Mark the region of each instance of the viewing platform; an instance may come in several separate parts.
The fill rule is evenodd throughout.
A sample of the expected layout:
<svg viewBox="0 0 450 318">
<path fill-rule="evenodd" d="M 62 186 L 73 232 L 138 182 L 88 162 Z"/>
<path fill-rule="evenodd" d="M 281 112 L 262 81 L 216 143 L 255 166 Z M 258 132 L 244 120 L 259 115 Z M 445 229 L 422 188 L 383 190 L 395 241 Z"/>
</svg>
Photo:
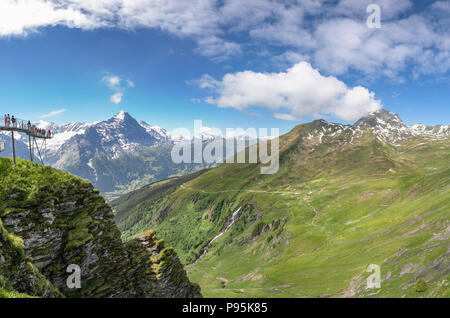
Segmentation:
<svg viewBox="0 0 450 318">
<path fill-rule="evenodd" d="M 31 137 L 45 139 L 51 139 L 52 137 L 51 135 L 46 132 L 44 133 L 40 132 L 40 129 L 36 127 L 36 126 L 32 124 L 28 125 L 28 121 L 26 121 L 19 119 L 15 119 L 15 123 L 11 122 L 7 125 L 3 119 L 0 123 L 0 131 L 13 131 L 23 133 Z"/>
<path fill-rule="evenodd" d="M 0 125 L 0 131 L 11 131 L 12 151 L 13 161 L 15 167 L 16 161 L 15 142 L 14 133 L 25 133 L 28 137 L 28 142 L 30 161 L 34 162 L 33 161 L 33 154 L 35 148 L 40 160 L 44 165 L 44 161 L 41 154 L 45 155 L 46 145 L 46 140 L 52 138 L 51 132 L 48 130 L 38 128 L 35 124 L 33 124 L 29 121 L 27 121 L 16 118 L 10 117 L 12 118 L 2 118 Z M 42 141 L 40 147 L 36 139 L 41 139 Z M 4 148 L 4 142 L 1 148 Z"/>
</svg>

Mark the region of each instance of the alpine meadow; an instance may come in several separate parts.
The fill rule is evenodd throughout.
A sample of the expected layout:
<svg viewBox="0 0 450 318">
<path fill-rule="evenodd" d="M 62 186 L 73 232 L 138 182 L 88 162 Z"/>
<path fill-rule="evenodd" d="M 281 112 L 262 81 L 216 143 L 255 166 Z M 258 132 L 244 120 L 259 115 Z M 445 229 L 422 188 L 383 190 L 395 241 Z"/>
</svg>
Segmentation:
<svg viewBox="0 0 450 318">
<path fill-rule="evenodd" d="M 450 289 L 450 0 L 0 0 L 0 303 L 2 311 L 65 314 L 84 316 L 93 309 L 127 315 L 140 311 L 159 316 L 202 315 L 267 314 L 280 316 L 311 311 L 314 315 L 331 314 L 386 315 L 385 303 L 405 315 L 429 304 L 432 311 L 448 304 Z"/>
<path fill-rule="evenodd" d="M 449 139 L 450 133 L 448 126 L 427 127 L 403 125 L 398 116 L 383 110 L 360 120 L 352 126 L 330 123 L 320 120 L 298 126 L 280 138 L 280 171 L 273 175 L 259 175 L 259 164 L 227 164 L 195 175 L 159 182 L 126 195 L 112 202 L 116 220 L 124 240 L 128 240 L 152 228 L 170 245 L 174 247 L 186 266 L 190 279 L 201 286 L 206 297 L 361 297 L 373 295 L 381 297 L 448 297 L 450 226 L 448 216 L 450 201 Z M 367 269 L 369 264 L 377 264 L 381 267 L 383 288 L 376 291 L 366 289 Z M 424 294 L 415 287 L 418 277 L 427 280 L 428 287 Z"/>
</svg>

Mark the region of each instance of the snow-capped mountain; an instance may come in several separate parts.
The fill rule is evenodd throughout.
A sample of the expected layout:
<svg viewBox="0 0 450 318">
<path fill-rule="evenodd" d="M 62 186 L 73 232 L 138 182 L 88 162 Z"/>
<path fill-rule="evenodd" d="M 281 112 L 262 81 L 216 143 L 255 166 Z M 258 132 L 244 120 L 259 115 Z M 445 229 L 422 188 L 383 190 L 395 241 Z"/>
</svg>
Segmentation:
<svg viewBox="0 0 450 318">
<path fill-rule="evenodd" d="M 84 156 L 88 159 L 90 154 L 101 153 L 111 158 L 116 158 L 124 153 L 131 152 L 142 146 L 147 147 L 160 142 L 170 142 L 166 134 L 160 134 L 166 131 L 160 128 L 156 129 L 149 125 L 144 126 L 140 124 L 131 116 L 127 112 L 121 111 L 109 120 L 91 123 L 71 123 L 63 125 L 41 121 L 37 124 L 39 128 L 50 129 L 52 132 L 53 138 L 47 141 L 47 148 L 46 155 L 51 164 L 57 167 L 64 167 L 65 155 L 73 156 L 75 150 L 84 152 Z M 19 136 L 18 141 L 25 141 L 26 136 Z"/>
<path fill-rule="evenodd" d="M 53 138 L 47 141 L 47 149 L 44 154 L 45 163 L 91 181 L 101 192 L 124 191 L 178 174 L 185 174 L 209 166 L 202 164 L 186 164 L 178 165 L 173 163 L 170 156 L 173 144 L 179 142 L 201 142 L 205 144 L 225 138 L 215 130 L 207 128 L 190 140 L 179 136 L 173 136 L 163 128 L 137 121 L 126 112 L 122 111 L 106 121 L 90 123 L 73 123 L 61 125 L 41 121 L 38 126 L 52 131 Z M 372 131 L 381 141 L 395 144 L 415 138 L 426 139 L 441 139 L 450 137 L 449 125 L 426 126 L 422 124 L 406 126 L 397 114 L 381 109 L 362 118 L 352 125 L 329 123 L 323 120 L 318 120 L 311 126 L 311 130 L 305 140 L 312 144 L 331 143 L 341 139 L 351 143 L 368 131 Z M 28 144 L 28 136 L 19 133 L 14 135 L 16 140 L 16 156 L 29 159 Z M 7 132 L 0 132 L 0 138 L 6 142 L 6 149 L 0 156 L 11 156 L 11 135 Z M 237 134 L 234 138 L 247 140 L 247 136 Z"/>
<path fill-rule="evenodd" d="M 102 153 L 111 158 L 117 158 L 122 154 L 132 152 L 143 146 L 148 147 L 166 139 L 155 130 L 152 130 L 147 127 L 142 126 L 132 117 L 128 113 L 121 111 L 110 119 L 106 121 L 99 122 L 86 126 L 83 133 L 77 133 L 71 138 L 66 141 L 62 146 L 62 150 L 75 146 L 80 147 L 88 153 Z"/>
<path fill-rule="evenodd" d="M 272 136 L 258 136 L 258 130 L 251 131 L 241 130 L 237 129 L 227 135 L 227 131 L 222 131 L 218 128 L 202 127 L 202 131 L 193 133 L 195 135 L 189 137 L 185 136 L 177 135 L 172 135 L 169 133 L 170 138 L 174 143 L 187 142 L 197 142 L 208 143 L 216 141 L 223 141 L 228 139 L 241 140 L 247 140 L 255 141 L 259 138 L 260 139 L 264 139 L 274 137 Z"/>
<path fill-rule="evenodd" d="M 144 128 L 145 128 L 147 132 L 159 142 L 169 142 L 171 141 L 171 137 L 169 132 L 165 129 L 158 126 L 154 126 L 150 125 L 144 121 L 140 121 L 139 124 L 140 125 Z"/>
<path fill-rule="evenodd" d="M 445 137 L 450 135 L 450 125 L 445 125 L 427 126 L 423 124 L 414 124 L 409 126 L 408 127 L 410 131 L 413 135 L 414 135 L 434 137 L 434 138 Z"/>
<path fill-rule="evenodd" d="M 172 141 L 166 130 L 157 126 L 152 126 L 144 122 L 139 123 L 125 111 L 121 111 L 108 120 L 91 123 L 71 123 L 63 125 L 41 121 L 35 124 L 39 127 L 51 130 L 53 138 L 46 141 L 46 150 L 43 154 L 45 163 L 59 169 L 64 170 L 89 180 L 97 185 L 103 184 L 103 190 L 111 187 L 105 186 L 103 169 L 107 169 L 108 161 L 114 161 L 125 155 L 136 156 L 148 148 L 163 144 L 171 145 Z M 15 134 L 16 156 L 29 159 L 28 142 L 28 137 L 24 134 Z M 11 138 L 9 132 L 0 132 L 0 139 L 6 140 L 6 151 L 0 155 L 11 156 Z M 38 139 L 37 144 L 41 145 L 42 141 Z"/>
<path fill-rule="evenodd" d="M 41 120 L 37 126 L 46 130 L 51 130 L 53 138 L 47 141 L 47 149 L 50 155 L 56 154 L 60 147 L 69 140 L 73 137 L 77 135 L 81 135 L 85 133 L 86 129 L 96 124 L 97 123 L 71 123 L 63 125 L 59 125 L 50 122 L 46 122 Z"/>
<path fill-rule="evenodd" d="M 108 120 L 89 124 L 80 125 L 74 124 L 66 125 L 65 129 L 60 129 L 56 128 L 54 138 L 50 140 L 47 155 L 51 164 L 57 168 L 70 171 L 78 175 L 88 179 L 97 181 L 100 177 L 93 164 L 93 160 L 100 157 L 104 160 L 112 160 L 120 158 L 123 154 L 136 154 L 144 148 L 153 146 L 159 143 L 169 143 L 170 141 L 165 134 L 163 135 L 158 132 L 163 129 L 154 129 L 149 125 L 144 126 L 140 124 L 131 116 L 127 112 L 122 111 Z M 74 166 L 77 167 L 74 171 Z"/>
<path fill-rule="evenodd" d="M 400 119 L 398 115 L 384 109 L 380 109 L 357 121 L 354 126 L 358 127 L 365 126 L 369 126 L 375 134 L 382 138 L 386 139 L 392 142 L 400 141 L 412 136 L 418 136 L 434 138 L 447 138 L 450 134 L 449 125 L 426 126 L 422 124 L 416 124 L 408 126 Z"/>
<path fill-rule="evenodd" d="M 426 126 L 422 124 L 417 124 L 408 126 L 400 119 L 398 115 L 384 109 L 380 109 L 358 120 L 352 125 L 347 125 L 336 123 L 330 123 L 324 120 L 319 120 L 315 121 L 314 129 L 311 130 L 306 138 L 308 140 L 314 141 L 314 143 L 319 144 L 326 140 L 333 143 L 336 139 L 342 139 L 349 143 L 353 143 L 355 139 L 361 137 L 369 130 L 380 140 L 387 143 L 396 144 L 408 141 L 415 137 L 425 140 L 432 140 L 445 139 L 450 137 L 450 132 L 449 125 Z"/>
</svg>

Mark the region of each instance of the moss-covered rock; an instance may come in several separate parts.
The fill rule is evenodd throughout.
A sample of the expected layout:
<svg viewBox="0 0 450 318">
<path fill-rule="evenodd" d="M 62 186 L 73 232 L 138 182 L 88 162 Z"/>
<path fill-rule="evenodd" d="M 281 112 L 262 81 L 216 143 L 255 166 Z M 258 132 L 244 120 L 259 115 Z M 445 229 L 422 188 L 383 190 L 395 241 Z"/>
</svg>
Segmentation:
<svg viewBox="0 0 450 318">
<path fill-rule="evenodd" d="M 165 249 L 162 241 L 158 241 L 154 232 L 147 233 L 145 237 L 123 244 L 110 207 L 89 182 L 80 179 L 61 171 L 20 160 L 14 169 L 10 159 L 0 159 L 0 183 L 5 186 L 0 189 L 0 219 L 3 223 L 1 236 L 7 238 L 8 246 L 5 242 L 0 245 L 0 266 L 7 266 L 5 255 L 14 254 L 22 267 L 8 265 L 11 274 L 2 279 L 13 287 L 8 290 L 35 296 L 106 297 L 193 297 L 200 296 L 199 289 L 190 283 L 182 266 L 173 250 Z M 70 264 L 78 265 L 81 270 L 81 288 L 69 289 L 66 284 L 70 273 L 66 271 Z M 24 281 L 31 282 L 30 275 L 37 276 L 31 286 L 26 285 Z M 26 279 L 13 279 L 15 275 L 28 275 Z"/>
<path fill-rule="evenodd" d="M 9 297 L 15 298 L 36 296 L 37 297 L 61 297 L 63 296 L 43 274 L 30 262 L 31 258 L 26 255 L 23 246 L 22 240 L 14 235 L 7 232 L 0 219 L 0 298 Z"/>
</svg>

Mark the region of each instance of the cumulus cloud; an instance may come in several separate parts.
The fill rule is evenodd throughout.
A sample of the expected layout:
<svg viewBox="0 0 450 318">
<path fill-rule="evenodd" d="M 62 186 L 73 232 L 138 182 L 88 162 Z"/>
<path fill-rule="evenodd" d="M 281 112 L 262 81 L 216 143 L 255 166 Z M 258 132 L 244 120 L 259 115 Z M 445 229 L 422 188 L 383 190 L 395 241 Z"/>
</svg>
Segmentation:
<svg viewBox="0 0 450 318">
<path fill-rule="evenodd" d="M 279 55 L 273 56 L 271 59 L 272 62 L 279 65 L 284 66 L 289 66 L 297 63 L 303 61 L 307 61 L 308 63 L 310 59 L 309 56 L 305 55 L 289 50 L 290 51 L 286 51 Z"/>
<path fill-rule="evenodd" d="M 60 109 L 58 110 L 54 110 L 46 114 L 40 116 L 40 118 L 48 118 L 53 117 L 60 114 L 65 112 L 67 110 L 65 109 Z"/>
<path fill-rule="evenodd" d="M 367 14 L 366 9 L 372 0 L 342 0 L 334 3 L 320 3 L 319 8 L 302 3 L 296 6 L 297 10 L 292 11 L 290 6 L 280 6 L 273 10 L 265 22 L 249 26 L 249 35 L 256 40 L 262 40 L 273 45 L 285 46 L 289 48 L 284 54 L 274 58 L 279 60 L 290 59 L 292 63 L 298 58 L 295 54 L 304 58 L 322 71 L 335 75 L 356 71 L 370 78 L 384 77 L 397 78 L 411 66 L 413 74 L 446 73 L 450 68 L 449 48 L 450 34 L 449 14 L 445 12 L 447 6 L 441 1 L 436 2 L 428 7 L 426 6 L 419 12 L 411 10 L 413 4 L 408 0 L 391 1 L 383 0 L 375 2 L 381 6 L 381 16 L 382 24 L 380 29 L 369 29 L 366 24 Z"/>
<path fill-rule="evenodd" d="M 119 104 L 122 101 L 123 93 L 119 92 L 114 94 L 110 97 L 110 101 L 115 104 Z"/>
<path fill-rule="evenodd" d="M 389 20 L 395 18 L 400 14 L 404 13 L 413 6 L 412 2 L 409 0 L 398 0 L 394 1 L 390 0 L 379 0 L 375 1 L 371 0 L 341 0 L 336 4 L 335 9 L 327 13 L 330 16 L 342 16 L 358 18 L 363 18 L 367 17 L 366 9 L 369 5 L 373 3 L 379 5 L 383 13 L 383 20 Z"/>
<path fill-rule="evenodd" d="M 110 98 L 110 101 L 115 104 L 119 104 L 122 100 L 125 91 L 129 88 L 133 88 L 135 83 L 128 79 L 119 77 L 119 76 L 111 74 L 107 74 L 109 75 L 104 76 L 101 81 L 105 83 L 109 88 L 115 92 Z"/>
<path fill-rule="evenodd" d="M 223 108 L 229 107 L 243 110 L 252 106 L 260 107 L 275 111 L 280 109 L 289 111 L 289 113 L 275 113 L 275 118 L 293 120 L 297 116 L 329 114 L 345 120 L 354 120 L 381 108 L 381 102 L 375 99 L 374 93 L 361 86 L 350 88 L 344 83 L 335 77 L 322 75 L 307 62 L 300 62 L 284 72 L 276 73 L 263 73 L 248 71 L 226 74 L 220 81 L 206 75 L 196 82 L 203 88 L 207 88 L 213 91 L 215 95 L 207 98 L 207 102 Z"/>
<path fill-rule="evenodd" d="M 112 89 L 118 89 L 120 86 L 121 81 L 120 77 L 113 75 L 107 75 L 102 78 L 102 82 L 103 81 Z"/>
<path fill-rule="evenodd" d="M 94 15 L 87 15 L 72 6 L 66 5 L 60 5 L 55 1 L 33 0 L 2 0 L 0 3 L 0 36 L 25 36 L 31 33 L 38 32 L 39 27 L 61 25 L 72 28 L 90 29 L 107 26 L 106 22 L 101 20 Z"/>
<path fill-rule="evenodd" d="M 224 39 L 217 36 L 223 33 L 220 24 L 220 15 L 217 9 L 216 1 L 195 0 L 187 1 L 165 0 L 32 0 L 0 0 L 0 36 L 24 36 L 38 32 L 44 27 L 61 26 L 86 30 L 100 28 L 117 28 L 131 30 L 142 28 L 160 29 L 182 38 L 189 38 L 195 41 L 198 45 L 196 52 L 207 57 L 224 59 L 229 56 L 240 54 L 240 46 L 236 43 Z"/>
<path fill-rule="evenodd" d="M 366 24 L 367 15 L 366 8 L 373 0 L 350 0 L 328 1 L 307 0 L 303 1 L 275 0 L 259 0 L 247 1 L 244 6 L 241 0 L 193 0 L 189 1 L 165 0 L 0 0 L 0 36 L 22 36 L 41 31 L 43 27 L 62 26 L 87 30 L 98 28 L 117 28 L 131 30 L 142 28 L 159 29 L 181 38 L 187 38 L 197 43 L 196 53 L 218 61 L 238 55 L 253 42 L 266 48 L 275 45 L 285 50 L 285 54 L 277 53 L 279 60 L 286 60 L 293 63 L 300 59 L 308 61 L 327 74 L 339 75 L 351 71 L 356 71 L 370 77 L 398 77 L 400 73 L 411 70 L 414 75 L 449 72 L 450 68 L 450 31 L 449 6 L 447 1 L 436 1 L 418 8 L 413 6 L 411 0 L 380 0 L 375 2 L 381 7 L 381 29 L 369 29 Z M 239 41 L 245 41 L 245 46 Z"/>
</svg>

